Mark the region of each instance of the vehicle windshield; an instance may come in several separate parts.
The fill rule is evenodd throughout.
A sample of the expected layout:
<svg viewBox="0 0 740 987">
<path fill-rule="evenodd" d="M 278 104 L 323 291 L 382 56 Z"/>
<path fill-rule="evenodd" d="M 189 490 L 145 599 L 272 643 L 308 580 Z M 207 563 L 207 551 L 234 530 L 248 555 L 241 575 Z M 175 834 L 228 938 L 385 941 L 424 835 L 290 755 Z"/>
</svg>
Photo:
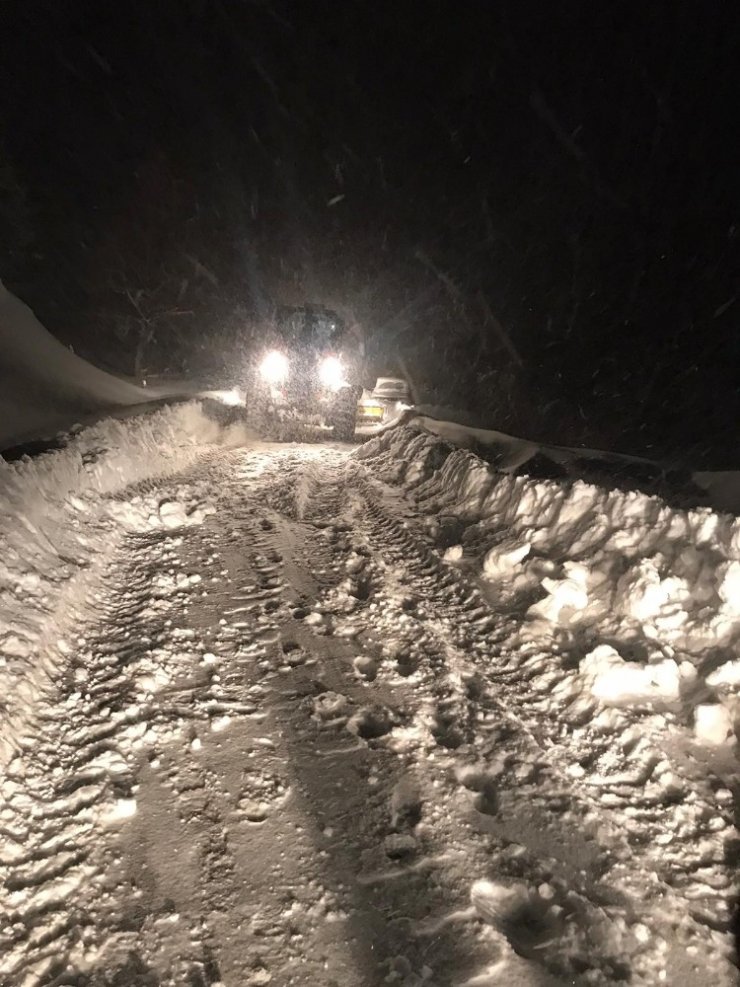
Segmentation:
<svg viewBox="0 0 740 987">
<path fill-rule="evenodd" d="M 304 308 L 284 308 L 279 310 L 277 316 L 278 329 L 290 342 L 303 346 L 326 347 L 338 344 L 344 332 L 344 325 L 337 313 L 327 310 L 302 307 Z"/>
</svg>

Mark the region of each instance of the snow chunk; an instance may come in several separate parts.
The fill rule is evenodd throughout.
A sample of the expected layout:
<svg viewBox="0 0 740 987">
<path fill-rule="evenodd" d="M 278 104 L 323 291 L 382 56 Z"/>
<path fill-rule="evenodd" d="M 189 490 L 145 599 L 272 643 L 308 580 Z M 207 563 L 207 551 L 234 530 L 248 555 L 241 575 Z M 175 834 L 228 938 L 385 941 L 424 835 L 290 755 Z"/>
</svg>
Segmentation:
<svg viewBox="0 0 740 987">
<path fill-rule="evenodd" d="M 483 879 L 477 881 L 472 885 L 470 893 L 471 903 L 481 917 L 493 925 L 499 926 L 511 916 L 522 910 L 528 905 L 530 898 L 529 890 L 524 884 L 504 884 Z"/>
<path fill-rule="evenodd" d="M 160 519 L 165 527 L 172 528 L 178 527 L 187 523 L 187 514 L 185 505 L 179 502 L 169 501 L 165 501 L 159 505 L 158 515 Z"/>
<path fill-rule="evenodd" d="M 321 694 L 313 699 L 313 717 L 317 720 L 325 722 L 335 720 L 346 715 L 348 710 L 349 702 L 346 696 L 332 691 L 328 691 Z"/>
<path fill-rule="evenodd" d="M 670 659 L 651 665 L 642 665 L 624 661 L 615 649 L 608 645 L 601 645 L 588 654 L 581 662 L 580 671 L 587 681 L 592 695 L 603 703 L 613 706 L 628 706 L 634 703 L 649 700 L 676 701 L 680 696 L 681 670 L 676 662 Z"/>
<path fill-rule="evenodd" d="M 227 714 L 214 717 L 210 720 L 210 727 L 213 732 L 222 732 L 230 726 L 232 721 L 231 717 Z"/>
<path fill-rule="evenodd" d="M 718 592 L 724 604 L 724 609 L 729 613 L 740 617 L 740 561 L 735 560 L 726 564 L 721 567 L 721 582 L 718 588 Z"/>
<path fill-rule="evenodd" d="M 659 569 L 659 560 L 654 558 L 640 560 L 621 582 L 621 589 L 624 595 L 624 607 L 626 612 L 642 624 L 645 631 L 653 636 L 660 630 L 676 630 L 688 620 L 688 613 L 683 604 L 690 604 L 692 596 L 687 580 L 674 575 L 662 579 Z"/>
<path fill-rule="evenodd" d="M 589 574 L 588 566 L 568 560 L 563 566 L 565 578 L 557 580 L 547 577 L 542 580 L 542 587 L 549 593 L 548 597 L 531 607 L 529 612 L 531 616 L 544 618 L 552 623 L 566 625 L 577 619 L 590 603 L 587 587 Z"/>
<path fill-rule="evenodd" d="M 717 704 L 703 704 L 696 707 L 694 712 L 695 722 L 695 735 L 699 741 L 708 745 L 719 746 L 729 741 L 735 743 L 733 720 L 729 712 L 724 706 Z"/>
<path fill-rule="evenodd" d="M 119 799 L 111 808 L 108 813 L 104 816 L 103 821 L 104 825 L 112 825 L 130 818 L 136 814 L 137 808 L 136 800 L 133 798 L 128 799 Z"/>
<path fill-rule="evenodd" d="M 513 544 L 495 546 L 489 550 L 485 557 L 483 567 L 483 573 L 486 578 L 491 580 L 508 576 L 529 554 L 531 550 L 531 544 L 526 541 L 520 544 Z"/>
<path fill-rule="evenodd" d="M 740 686 L 740 660 L 735 660 L 724 663 L 706 678 L 706 684 L 713 688 L 732 687 Z"/>
</svg>

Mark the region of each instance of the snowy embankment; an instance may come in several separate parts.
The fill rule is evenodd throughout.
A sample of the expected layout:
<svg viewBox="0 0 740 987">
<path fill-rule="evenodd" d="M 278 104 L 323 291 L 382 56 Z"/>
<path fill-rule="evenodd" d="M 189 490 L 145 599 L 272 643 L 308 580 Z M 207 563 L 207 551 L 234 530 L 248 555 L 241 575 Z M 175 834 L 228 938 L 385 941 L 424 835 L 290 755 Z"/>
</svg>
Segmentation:
<svg viewBox="0 0 740 987">
<path fill-rule="evenodd" d="M 581 448 L 549 445 L 515 437 L 474 424 L 476 418 L 464 412 L 420 404 L 406 414 L 403 421 L 411 421 L 454 445 L 475 451 L 504 471 L 516 470 L 541 478 L 580 478 L 597 484 L 639 489 L 651 494 L 658 494 L 690 506 L 708 506 L 718 510 L 740 514 L 740 470 L 698 470 L 687 463 L 681 466 L 624 454 Z"/>
<path fill-rule="evenodd" d="M 694 731 L 697 741 L 707 745 L 735 744 L 734 727 L 740 707 L 740 661 L 736 655 L 740 632 L 740 519 L 704 508 L 683 511 L 645 493 L 604 488 L 575 479 L 539 479 L 497 471 L 468 450 L 457 448 L 417 423 L 379 435 L 357 453 L 386 479 L 411 490 L 446 560 L 476 576 L 493 607 L 525 615 L 518 642 L 531 665 L 532 677 L 552 687 L 554 701 L 608 721 L 619 707 L 669 710 Z M 562 668 L 552 665 L 553 642 L 564 659 Z"/>
<path fill-rule="evenodd" d="M 98 564 L 107 562 L 132 522 L 140 529 L 182 525 L 187 522 L 182 503 L 162 502 L 143 495 L 116 502 L 115 493 L 136 483 L 168 475 L 182 469 L 216 449 L 244 444 L 250 435 L 242 424 L 222 425 L 211 417 L 200 402 L 190 402 L 124 421 L 108 419 L 79 433 L 63 450 L 14 463 L 0 462 L 0 693 L 2 700 L 0 739 L 0 764 L 7 762 L 39 691 L 51 683 L 75 632 L 75 616 L 95 583 Z M 199 506 L 189 503 L 187 512 L 197 511 Z"/>
<path fill-rule="evenodd" d="M 76 422 L 92 423 L 106 414 L 132 413 L 156 402 L 210 396 L 227 403 L 237 403 L 239 399 L 237 392 L 207 391 L 195 381 L 159 380 L 154 387 L 142 386 L 135 382 L 103 371 L 77 356 L 54 337 L 39 321 L 29 307 L 11 293 L 0 283 L 0 450 L 36 441 L 51 439 L 56 432 L 69 429 Z"/>
<path fill-rule="evenodd" d="M 100 370 L 78 357 L 50 334 L 38 320 L 30 308 L 12 294 L 0 283 L 0 449 L 35 438 L 48 437 L 58 429 L 69 426 L 79 417 L 94 411 L 119 406 L 133 406 L 152 400 L 153 395 L 144 388 Z"/>
</svg>

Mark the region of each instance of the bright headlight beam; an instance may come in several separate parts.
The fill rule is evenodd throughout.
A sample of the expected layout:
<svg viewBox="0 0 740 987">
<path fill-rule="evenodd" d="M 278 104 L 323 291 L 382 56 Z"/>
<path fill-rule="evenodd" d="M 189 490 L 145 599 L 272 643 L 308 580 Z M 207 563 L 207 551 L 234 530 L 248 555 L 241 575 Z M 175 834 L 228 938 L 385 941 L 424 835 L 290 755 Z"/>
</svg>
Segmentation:
<svg viewBox="0 0 740 987">
<path fill-rule="evenodd" d="M 277 384 L 282 382 L 287 378 L 289 369 L 289 361 L 284 353 L 274 350 L 267 353 L 263 359 L 259 367 L 259 371 L 262 377 L 271 385 Z"/>
<path fill-rule="evenodd" d="M 332 356 L 328 356 L 323 359 L 319 367 L 319 378 L 322 384 L 332 389 L 337 390 L 345 383 L 344 369 L 339 358 Z"/>
</svg>

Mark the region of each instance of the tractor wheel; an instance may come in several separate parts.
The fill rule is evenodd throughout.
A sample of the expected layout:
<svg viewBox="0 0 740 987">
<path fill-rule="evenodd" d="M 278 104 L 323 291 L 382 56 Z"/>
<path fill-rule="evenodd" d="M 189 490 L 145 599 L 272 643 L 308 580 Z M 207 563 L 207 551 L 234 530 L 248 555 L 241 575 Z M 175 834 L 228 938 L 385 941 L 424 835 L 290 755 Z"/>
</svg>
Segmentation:
<svg viewBox="0 0 740 987">
<path fill-rule="evenodd" d="M 264 385 L 256 379 L 256 375 L 251 377 L 246 392 L 247 421 L 259 434 L 263 438 L 269 438 L 275 433 L 277 421 L 274 408 L 268 392 Z"/>
<path fill-rule="evenodd" d="M 330 424 L 332 425 L 334 438 L 339 441 L 351 442 L 355 438 L 358 394 L 357 389 L 353 387 L 345 387 L 338 393 L 331 417 Z"/>
</svg>

